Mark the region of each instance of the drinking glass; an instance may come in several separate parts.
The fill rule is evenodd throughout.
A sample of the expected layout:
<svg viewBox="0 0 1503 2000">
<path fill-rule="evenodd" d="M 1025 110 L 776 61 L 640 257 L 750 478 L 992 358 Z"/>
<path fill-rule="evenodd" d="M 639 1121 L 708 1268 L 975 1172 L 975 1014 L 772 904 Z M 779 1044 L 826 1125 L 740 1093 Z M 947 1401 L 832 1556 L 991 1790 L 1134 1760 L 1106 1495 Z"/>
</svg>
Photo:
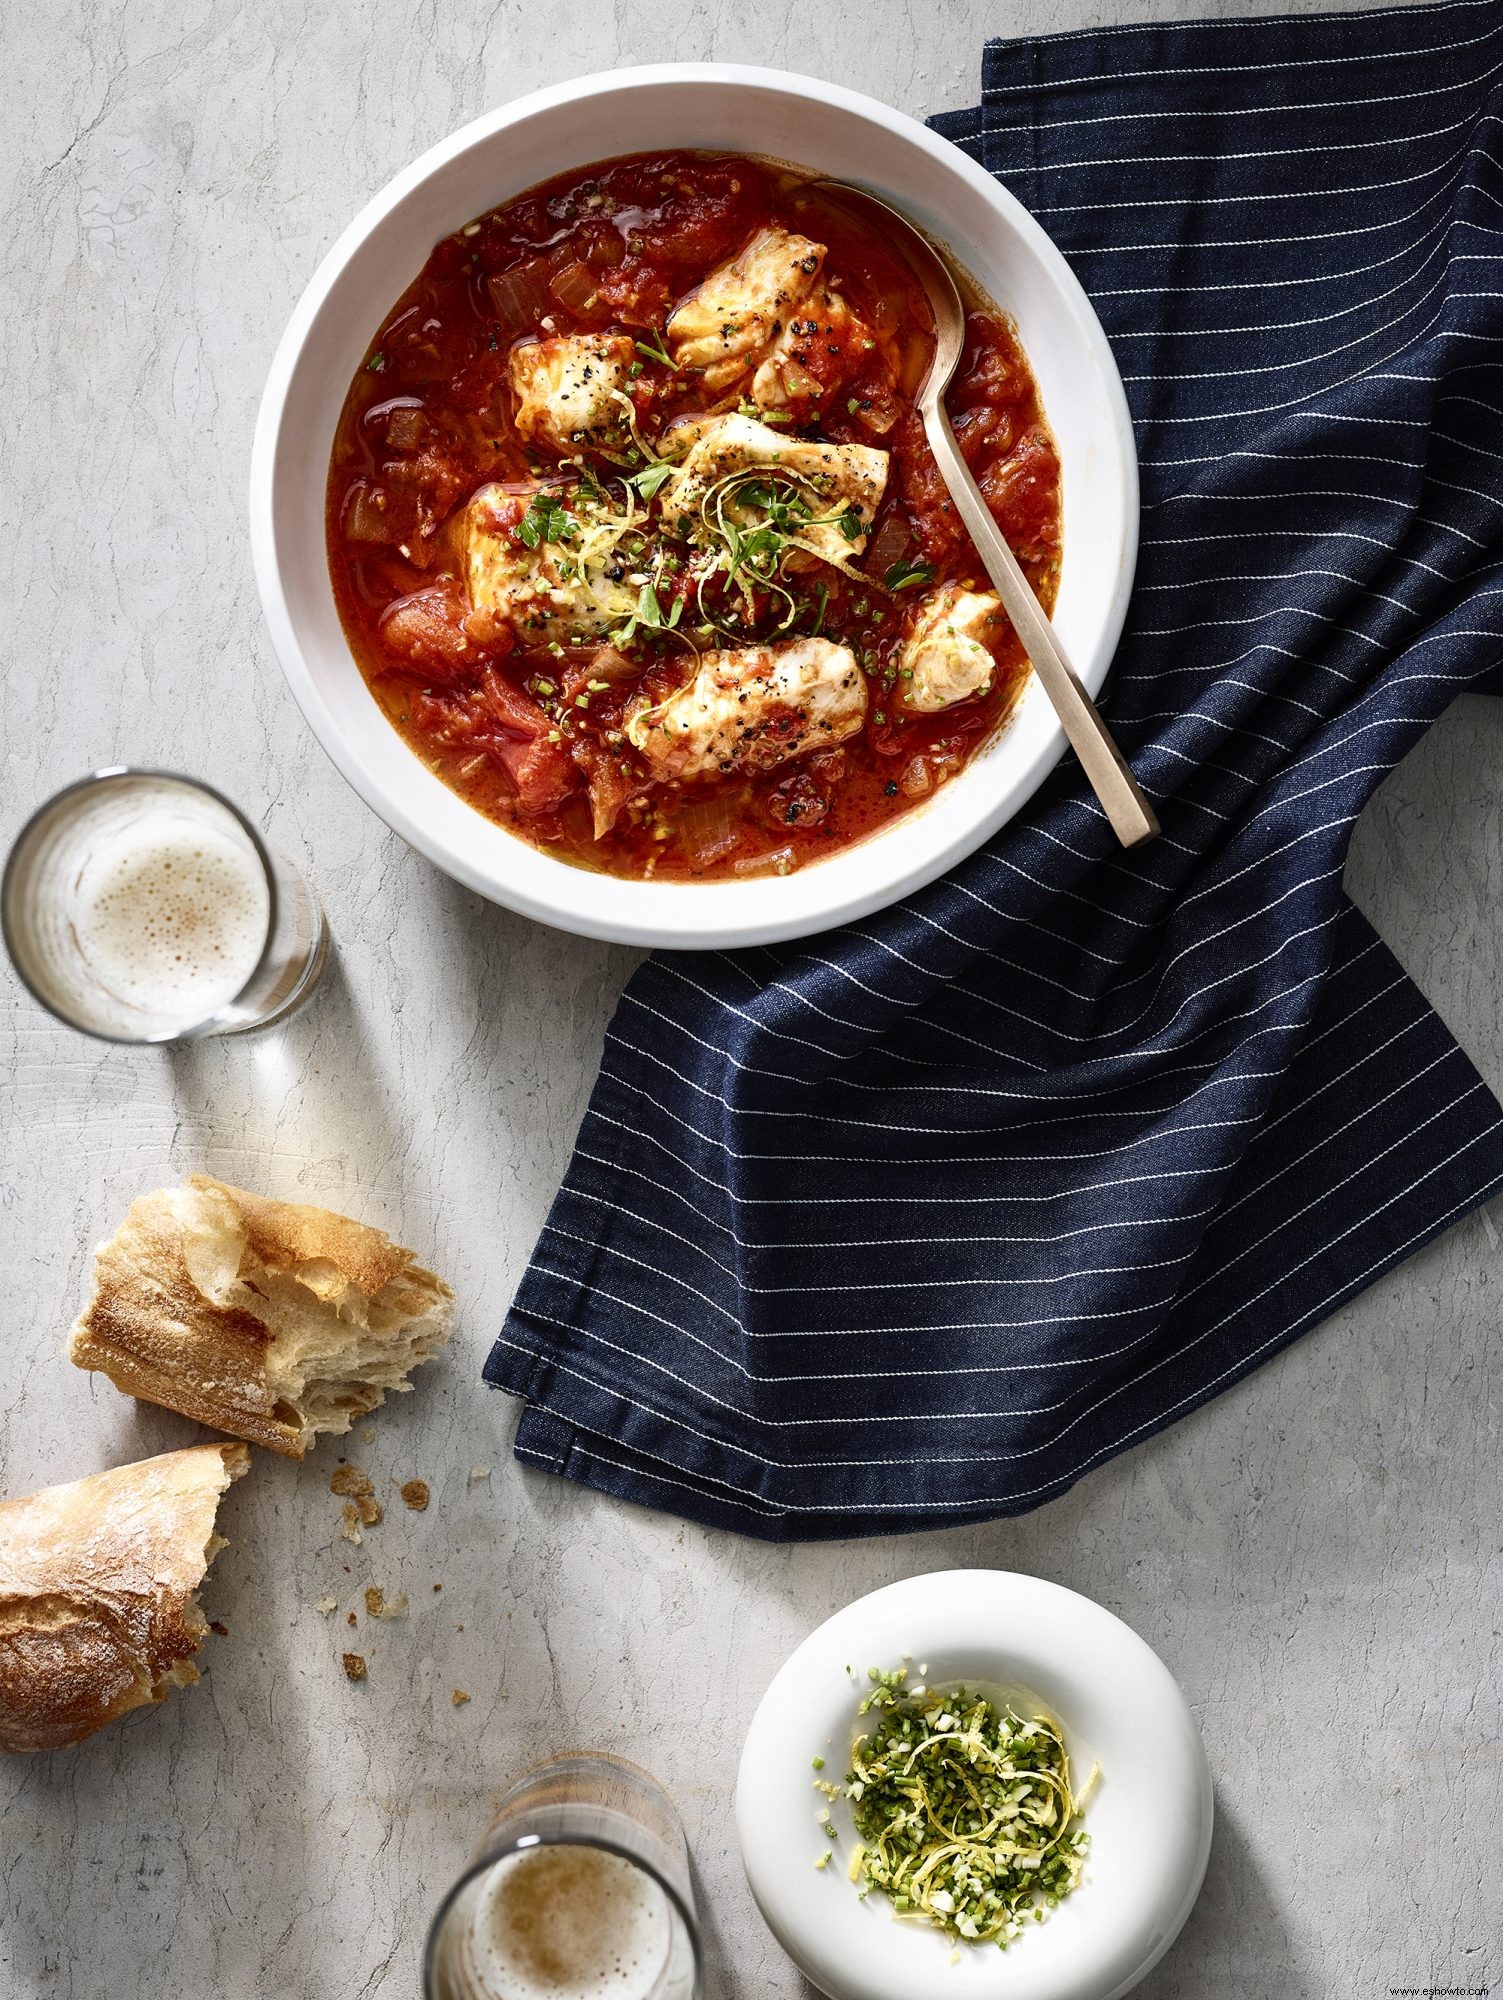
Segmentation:
<svg viewBox="0 0 1503 2000">
<path fill-rule="evenodd" d="M 441 1904 L 429 1932 L 424 1964 L 424 2000 L 700 2000 L 703 1976 L 702 1953 L 684 1834 L 672 1802 L 650 1774 L 609 1753 L 581 1753 L 557 1757 L 524 1774 L 506 1793 L 470 1865 Z"/>
<path fill-rule="evenodd" d="M 241 1032 L 282 1020 L 310 996 L 328 960 L 328 928 L 313 891 L 295 865 L 273 850 L 236 806 L 207 784 L 169 772 L 115 766 L 84 777 L 49 799 L 23 827 L 11 850 L 0 887 L 0 928 L 16 970 L 35 998 L 65 1024 L 102 1039 L 126 1043 L 158 1043 Z"/>
</svg>

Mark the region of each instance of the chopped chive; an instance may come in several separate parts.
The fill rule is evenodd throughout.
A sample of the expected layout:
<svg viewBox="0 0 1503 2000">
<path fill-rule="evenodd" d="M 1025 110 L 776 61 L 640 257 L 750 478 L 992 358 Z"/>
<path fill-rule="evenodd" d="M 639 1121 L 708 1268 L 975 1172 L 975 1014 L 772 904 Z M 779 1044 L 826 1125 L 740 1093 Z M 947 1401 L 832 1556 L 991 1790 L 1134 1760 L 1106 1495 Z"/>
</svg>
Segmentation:
<svg viewBox="0 0 1503 2000">
<path fill-rule="evenodd" d="M 633 343 L 639 355 L 677 372 L 680 366 L 666 348 L 665 335 L 651 332 L 644 337 L 637 337 Z"/>
</svg>

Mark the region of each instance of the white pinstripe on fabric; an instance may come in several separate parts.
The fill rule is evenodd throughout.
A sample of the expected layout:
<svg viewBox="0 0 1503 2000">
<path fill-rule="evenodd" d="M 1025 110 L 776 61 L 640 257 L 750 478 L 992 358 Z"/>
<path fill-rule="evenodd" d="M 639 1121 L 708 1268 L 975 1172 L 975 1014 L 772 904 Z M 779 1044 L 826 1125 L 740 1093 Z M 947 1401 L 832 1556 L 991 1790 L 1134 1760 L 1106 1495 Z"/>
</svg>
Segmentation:
<svg viewBox="0 0 1503 2000">
<path fill-rule="evenodd" d="M 989 1464 L 1013 1462 L 1051 1450 L 1082 1422 L 1099 1409 L 1171 1362 L 1182 1360 L 1185 1353 L 1201 1344 L 1233 1319 L 1259 1302 L 1271 1287 L 1237 1307 L 1220 1321 L 1205 1329 L 1182 1349 L 1150 1365 L 1141 1376 L 1119 1385 L 1100 1401 L 1079 1414 L 1046 1441 L 1036 1445 L 1011 1451 L 989 1453 L 937 1454 L 925 1461 L 932 1464 Z M 853 1469 L 899 1465 L 906 1462 L 889 1456 L 875 1459 L 811 1459 L 795 1461 L 779 1460 L 762 1451 L 753 1452 L 733 1439 L 719 1437 L 712 1433 L 705 1432 L 679 1418 L 675 1420 L 680 1428 L 724 1450 L 766 1466 L 784 1471 L 809 1467 L 820 1469 Z M 577 1375 L 602 1393 L 629 1402 L 653 1415 L 660 1414 L 650 1405 L 641 1404 L 618 1389 L 607 1389 L 555 1357 L 548 1362 L 550 1367 Z M 1417 1181 L 1411 1183 L 1375 1210 L 1363 1217 L 1360 1224 L 1354 1224 L 1348 1234 L 1372 1221 L 1383 1209 L 1392 1206 L 1419 1185 Z M 1474 1135 L 1461 1150 L 1470 1149 L 1503 1125 L 1503 1121 L 1495 1121 L 1485 1131 Z M 605 1345 L 612 1345 L 601 1336 L 586 1329 L 586 1336 Z M 697 1396 L 706 1397 L 706 1392 L 701 1385 L 690 1384 Z M 969 1413 L 953 1411 L 949 1413 L 951 1421 Z M 1317 1250 L 1301 1261 L 1307 1262 L 1322 1253 Z M 511 1345 L 503 1335 L 500 1344 Z M 1331 1294 L 1332 1298 L 1342 1295 L 1338 1292 Z M 661 1364 L 647 1363 L 661 1369 Z M 1428 1171 L 1433 1174 L 1439 1168 L 1433 1168 Z M 718 1402 L 719 1398 L 706 1398 Z"/>
</svg>

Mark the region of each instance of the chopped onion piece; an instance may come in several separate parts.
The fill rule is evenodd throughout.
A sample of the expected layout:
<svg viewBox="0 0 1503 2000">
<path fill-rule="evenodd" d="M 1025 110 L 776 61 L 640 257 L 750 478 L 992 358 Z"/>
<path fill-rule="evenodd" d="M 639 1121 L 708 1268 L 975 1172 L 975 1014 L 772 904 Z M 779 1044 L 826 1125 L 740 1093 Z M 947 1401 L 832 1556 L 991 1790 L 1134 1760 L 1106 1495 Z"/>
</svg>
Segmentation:
<svg viewBox="0 0 1503 2000">
<path fill-rule="evenodd" d="M 587 313 L 597 303 L 598 293 L 596 276 L 585 264 L 576 261 L 567 265 L 554 276 L 550 284 L 550 291 L 557 302 L 573 313 Z"/>
<path fill-rule="evenodd" d="M 614 226 L 606 225 L 593 230 L 591 241 L 585 253 L 586 261 L 594 267 L 611 268 L 623 263 L 626 253 L 626 247 L 618 230 Z"/>
<path fill-rule="evenodd" d="M 917 754 L 906 765 L 899 779 L 900 789 L 906 797 L 915 798 L 925 796 L 932 789 L 933 778 L 923 757 Z"/>
<path fill-rule="evenodd" d="M 531 329 L 547 313 L 552 302 L 548 287 L 552 269 L 545 259 L 534 259 L 509 271 L 487 279 L 487 286 L 497 318 L 506 326 L 516 331 Z"/>
<path fill-rule="evenodd" d="M 856 414 L 858 422 L 871 434 L 881 436 L 892 430 L 899 413 L 899 406 L 890 393 L 884 389 L 878 389 L 869 396 L 862 398 Z"/>
<path fill-rule="evenodd" d="M 362 480 L 351 488 L 346 500 L 344 531 L 349 539 L 368 543 L 389 544 L 395 540 L 398 531 L 388 519 L 385 504 L 386 495 L 379 489 L 370 487 Z"/>
<path fill-rule="evenodd" d="M 420 405 L 399 405 L 391 410 L 386 427 L 386 443 L 395 450 L 413 449 L 422 444 L 429 431 L 428 419 Z"/>
<path fill-rule="evenodd" d="M 572 747 L 573 760 L 585 774 L 592 819 L 592 838 L 598 842 L 613 830 L 628 799 L 641 790 L 641 778 L 623 758 L 613 755 L 602 745 L 588 738 L 575 743 Z"/>
<path fill-rule="evenodd" d="M 864 566 L 868 576 L 880 582 L 892 566 L 906 557 L 913 541 L 912 533 L 906 516 L 899 507 L 888 512 L 876 529 L 866 551 Z"/>
<path fill-rule="evenodd" d="M 705 867 L 731 850 L 740 838 L 740 812 L 742 794 L 739 788 L 684 808 L 675 817 L 673 825 L 680 844 L 691 866 Z"/>
<path fill-rule="evenodd" d="M 636 678 L 642 671 L 641 663 L 635 662 L 611 645 L 605 644 L 596 648 L 588 663 L 589 677 L 594 680 L 602 680 L 613 683 Z"/>
<path fill-rule="evenodd" d="M 767 876 L 784 876 L 792 872 L 796 864 L 793 847 L 784 847 L 764 854 L 739 860 L 733 864 L 733 873 L 739 878 L 747 878 Z"/>
</svg>

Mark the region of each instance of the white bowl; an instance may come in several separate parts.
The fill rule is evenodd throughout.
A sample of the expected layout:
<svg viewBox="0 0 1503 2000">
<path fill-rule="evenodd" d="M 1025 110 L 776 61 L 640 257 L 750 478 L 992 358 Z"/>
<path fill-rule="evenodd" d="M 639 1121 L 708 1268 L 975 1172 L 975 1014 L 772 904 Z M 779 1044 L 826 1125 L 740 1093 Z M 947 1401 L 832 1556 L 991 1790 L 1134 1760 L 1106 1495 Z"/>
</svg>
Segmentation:
<svg viewBox="0 0 1503 2000">
<path fill-rule="evenodd" d="M 1114 2000 L 1137 1984 L 1174 1941 L 1199 1892 L 1209 1853 L 1213 1812 L 1211 1780 L 1199 1734 L 1185 1698 L 1161 1661 L 1132 1630 L 1098 1604 L 1050 1582 L 1014 1573 L 979 1570 L 934 1573 L 893 1584 L 849 1605 L 810 1635 L 773 1679 L 748 1732 L 738 1780 L 736 1818 L 746 1872 L 759 1909 L 784 1948 L 816 1987 L 845 2000 Z M 897 1920 L 876 1890 L 863 1903 L 845 1874 L 855 1835 L 847 1802 L 832 1803 L 832 1829 L 818 1823 L 813 1755 L 825 1756 L 827 1780 L 843 1777 L 869 1667 L 890 1668 L 910 1659 L 929 1685 L 979 1681 L 1034 1696 L 1061 1724 L 1073 1771 L 1082 1779 L 1096 1760 L 1102 1771 L 1083 1818 L 1091 1839 L 1082 1881 L 1041 1926 L 1030 1923 L 1004 1956 L 994 1945 L 959 1947 L 933 1927 Z M 833 1859 L 822 1871 L 815 1861 L 833 1846 Z"/>
<path fill-rule="evenodd" d="M 1133 438 L 1120 379 L 1095 314 L 1062 257 L 1017 202 L 964 153 L 901 112 L 837 86 L 773 69 L 667 64 L 589 77 L 528 96 L 461 129 L 397 176 L 344 231 L 309 284 L 277 349 L 259 416 L 252 459 L 250 525 L 256 574 L 274 646 L 309 723 L 340 771 L 387 823 L 450 875 L 487 898 L 570 931 L 640 944 L 697 947 L 776 941 L 854 919 L 930 881 L 986 839 L 1026 801 L 1061 754 L 1064 738 L 1038 688 L 1031 686 L 1010 725 L 928 804 L 880 833 L 788 877 L 705 884 L 631 882 L 563 864 L 485 819 L 433 775 L 407 747 L 369 694 L 340 627 L 325 556 L 325 486 L 334 430 L 348 386 L 382 320 L 441 238 L 491 207 L 564 170 L 635 151 L 692 148 L 760 154 L 865 185 L 895 203 L 946 246 L 1018 324 L 1061 453 L 1065 541 L 1055 625 L 1089 689 L 1100 688 L 1122 627 L 1137 548 L 1138 494 Z"/>
</svg>

